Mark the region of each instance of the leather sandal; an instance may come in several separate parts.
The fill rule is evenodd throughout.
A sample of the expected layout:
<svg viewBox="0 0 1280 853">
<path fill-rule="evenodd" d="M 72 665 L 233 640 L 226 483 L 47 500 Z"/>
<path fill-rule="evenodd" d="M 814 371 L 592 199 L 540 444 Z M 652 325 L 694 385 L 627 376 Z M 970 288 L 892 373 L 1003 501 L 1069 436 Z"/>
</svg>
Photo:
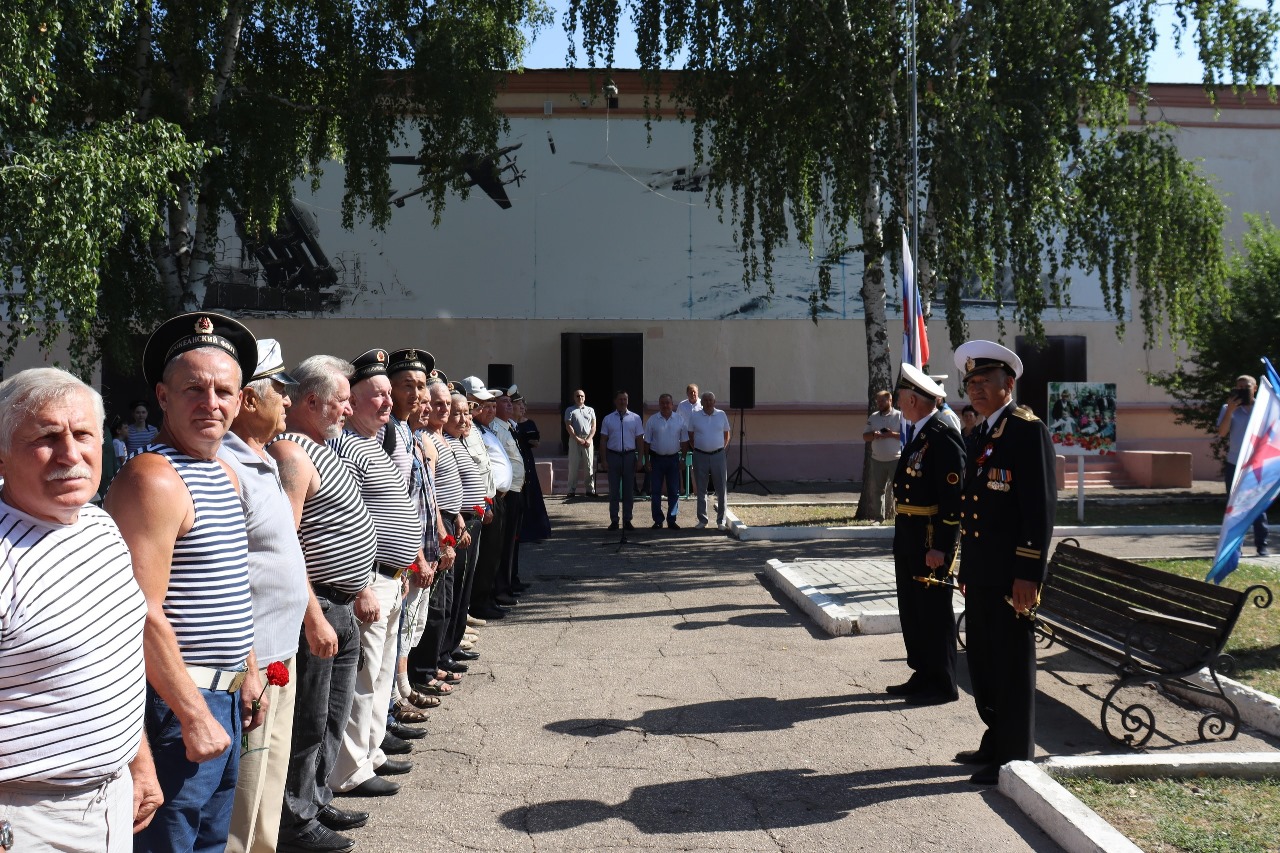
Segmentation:
<svg viewBox="0 0 1280 853">
<path fill-rule="evenodd" d="M 434 679 L 426 684 L 417 684 L 413 685 L 415 692 L 432 696 L 446 696 L 450 694 L 453 688 L 448 685 Z"/>
<path fill-rule="evenodd" d="M 394 715 L 397 721 L 404 724 L 413 724 L 426 722 L 430 717 L 426 712 L 413 707 L 401 701 L 396 704 L 394 711 Z"/>
<path fill-rule="evenodd" d="M 448 685 L 452 685 L 460 683 L 463 679 L 462 674 L 445 671 L 437 668 L 436 676 L 436 680 Z"/>
<path fill-rule="evenodd" d="M 408 702 L 417 707 L 425 709 L 438 707 L 442 702 L 438 697 L 424 694 L 415 689 L 407 698 Z"/>
</svg>

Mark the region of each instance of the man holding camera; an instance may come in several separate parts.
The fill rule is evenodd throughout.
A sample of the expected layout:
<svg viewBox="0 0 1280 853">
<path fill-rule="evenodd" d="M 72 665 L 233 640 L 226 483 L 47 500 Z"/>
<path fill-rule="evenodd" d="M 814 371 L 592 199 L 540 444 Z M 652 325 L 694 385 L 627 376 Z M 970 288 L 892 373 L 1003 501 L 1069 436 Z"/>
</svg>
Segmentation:
<svg viewBox="0 0 1280 853">
<path fill-rule="evenodd" d="M 877 520 L 889 521 L 895 518 L 895 506 L 893 492 L 893 479 L 902 450 L 901 435 L 903 422 L 901 412 L 893 407 L 893 397 L 889 390 L 879 390 L 875 395 L 877 410 L 871 413 L 863 434 L 871 458 L 868 476 L 871 484 L 869 493 L 875 496 L 876 505 L 872 514 Z"/>
<path fill-rule="evenodd" d="M 1217 426 L 1219 436 L 1228 438 L 1228 448 L 1223 471 L 1228 494 L 1231 489 L 1241 448 L 1251 414 L 1257 385 L 1255 379 L 1247 374 L 1237 377 L 1235 387 L 1220 411 Z M 1258 557 L 1268 556 L 1268 524 L 1265 512 L 1257 517 L 1253 525 L 1254 541 Z"/>
</svg>

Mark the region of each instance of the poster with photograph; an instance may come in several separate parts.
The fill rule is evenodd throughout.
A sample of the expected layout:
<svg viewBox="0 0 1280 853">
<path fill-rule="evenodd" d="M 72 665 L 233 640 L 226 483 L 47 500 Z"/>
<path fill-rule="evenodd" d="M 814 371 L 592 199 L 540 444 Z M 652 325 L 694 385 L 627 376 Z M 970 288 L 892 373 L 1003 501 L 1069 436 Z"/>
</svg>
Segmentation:
<svg viewBox="0 0 1280 853">
<path fill-rule="evenodd" d="M 1048 425 L 1055 448 L 1059 454 L 1066 456 L 1097 455 L 1111 455 L 1115 454 L 1116 428 L 1116 385 L 1112 383 L 1088 382 L 1048 382 Z"/>
</svg>

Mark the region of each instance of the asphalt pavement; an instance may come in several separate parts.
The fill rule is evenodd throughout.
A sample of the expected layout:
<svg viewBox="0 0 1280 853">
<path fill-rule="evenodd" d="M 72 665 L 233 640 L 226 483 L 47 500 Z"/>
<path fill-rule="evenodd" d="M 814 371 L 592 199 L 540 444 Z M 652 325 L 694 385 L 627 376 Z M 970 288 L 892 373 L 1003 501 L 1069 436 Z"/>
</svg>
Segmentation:
<svg viewBox="0 0 1280 853">
<path fill-rule="evenodd" d="M 548 499 L 556 535 L 544 543 L 522 546 L 521 573 L 534 587 L 508 619 L 481 628 L 480 660 L 427 724 L 430 735 L 417 743 L 403 791 L 392 799 L 339 801 L 374 813 L 368 826 L 351 832 L 362 851 L 457 849 L 539 851 L 612 849 L 846 851 L 1051 851 L 1060 849 L 1003 794 L 967 783 L 970 770 L 950 762 L 956 750 L 976 747 L 982 729 L 967 691 L 952 704 L 917 709 L 882 694 L 884 686 L 906 678 L 901 639 L 895 634 L 831 638 L 759 578 L 767 560 L 885 557 L 886 542 L 742 543 L 715 531 L 649 530 L 648 502 L 637 502 L 637 531 L 626 538 L 607 530 L 607 501 Z M 1042 663 L 1038 704 L 1038 754 L 1076 755 L 1121 751 L 1098 731 L 1099 693 L 1108 678 L 1067 654 Z M 1189 746 L 1153 741 L 1153 749 L 1271 750 L 1277 745 L 1246 732 L 1234 742 Z M 692 522 L 692 504 L 684 503 L 682 523 Z"/>
</svg>

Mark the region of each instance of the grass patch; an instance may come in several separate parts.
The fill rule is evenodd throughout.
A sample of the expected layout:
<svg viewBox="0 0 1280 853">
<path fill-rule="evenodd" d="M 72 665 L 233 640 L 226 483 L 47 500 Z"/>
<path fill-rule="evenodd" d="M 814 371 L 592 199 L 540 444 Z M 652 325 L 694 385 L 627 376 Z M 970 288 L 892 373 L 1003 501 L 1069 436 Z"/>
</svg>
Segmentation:
<svg viewBox="0 0 1280 853">
<path fill-rule="evenodd" d="M 733 513 L 747 526 L 870 526 L 872 522 L 855 520 L 856 504 L 842 504 L 780 505 L 776 504 L 745 506 L 731 506 Z"/>
<path fill-rule="evenodd" d="M 1229 674 L 1233 679 L 1274 696 L 1280 696 L 1280 621 L 1276 612 L 1280 605 L 1278 601 L 1269 609 L 1263 610 L 1246 603 L 1225 650 L 1234 658 L 1237 665 L 1236 671 Z M 1243 562 L 1240 566 L 1224 580 L 1223 585 L 1233 589 L 1243 590 L 1251 585 L 1260 583 L 1270 587 L 1273 593 L 1280 594 L 1280 577 L 1275 570 L 1265 566 Z M 1144 561 L 1146 565 L 1186 577 L 1203 580 L 1212 565 L 1212 560 L 1157 560 Z M 1280 851 L 1280 843 L 1272 849 Z"/>
<path fill-rule="evenodd" d="M 1089 525 L 1121 526 L 1130 525 L 1221 525 L 1224 512 L 1224 503 L 1220 501 L 1176 501 L 1148 504 L 1138 504 L 1090 503 L 1086 496 L 1084 524 Z M 1077 526 L 1077 508 L 1074 501 L 1068 503 L 1060 501 L 1056 507 L 1055 525 Z"/>
<path fill-rule="evenodd" d="M 1280 779 L 1248 780 L 1215 778 L 1181 779 L 1106 780 L 1093 777 L 1064 777 L 1057 781 L 1147 853 L 1274 853 L 1280 849 Z"/>
</svg>

